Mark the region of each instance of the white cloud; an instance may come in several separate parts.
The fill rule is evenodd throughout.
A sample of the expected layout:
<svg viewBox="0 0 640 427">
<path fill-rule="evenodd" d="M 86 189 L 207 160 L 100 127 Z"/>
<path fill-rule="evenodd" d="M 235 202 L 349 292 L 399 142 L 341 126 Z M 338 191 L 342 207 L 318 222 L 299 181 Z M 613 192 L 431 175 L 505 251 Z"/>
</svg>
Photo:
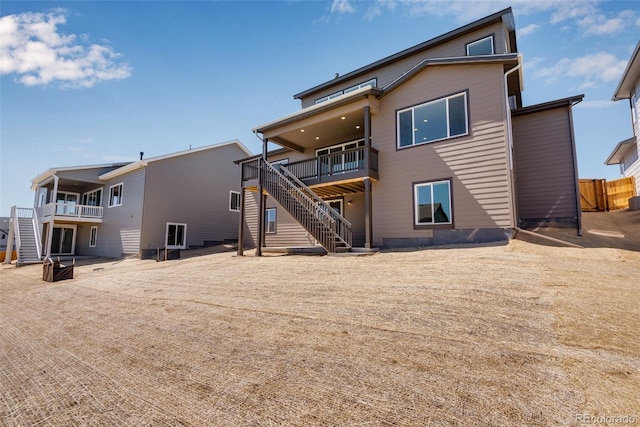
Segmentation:
<svg viewBox="0 0 640 427">
<path fill-rule="evenodd" d="M 625 10 L 613 18 L 608 18 L 601 14 L 598 14 L 586 16 L 577 22 L 578 26 L 582 29 L 585 34 L 596 35 L 605 35 L 618 33 L 629 27 L 633 26 L 634 22 L 636 19 L 636 12 L 629 10 Z"/>
<path fill-rule="evenodd" d="M 330 8 L 331 13 L 339 13 L 337 14 L 351 13 L 355 12 L 355 8 L 351 5 L 350 0 L 333 0 L 333 1 Z"/>
<path fill-rule="evenodd" d="M 582 80 L 578 88 L 581 89 L 598 86 L 602 82 L 609 82 L 619 79 L 627 64 L 627 60 L 620 60 L 608 53 L 602 52 L 601 53 L 591 54 L 576 58 L 563 58 L 554 65 L 550 67 L 543 68 L 533 74 L 537 78 L 543 79 L 548 84 L 569 78 L 574 78 Z"/>
<path fill-rule="evenodd" d="M 49 13 L 25 13 L 0 17 L 0 74 L 14 74 L 18 76 L 16 80 L 27 86 L 35 86 L 56 85 L 62 87 L 90 88 L 100 81 L 125 79 L 131 75 L 131 69 L 127 64 L 119 62 L 120 55 L 107 45 L 89 44 L 85 36 L 67 35 L 58 32 L 58 26 L 66 23 L 66 17 L 62 9 Z"/>
<path fill-rule="evenodd" d="M 525 36 L 535 32 L 541 26 L 537 24 L 529 24 L 518 31 L 518 35 L 521 36 Z"/>
</svg>

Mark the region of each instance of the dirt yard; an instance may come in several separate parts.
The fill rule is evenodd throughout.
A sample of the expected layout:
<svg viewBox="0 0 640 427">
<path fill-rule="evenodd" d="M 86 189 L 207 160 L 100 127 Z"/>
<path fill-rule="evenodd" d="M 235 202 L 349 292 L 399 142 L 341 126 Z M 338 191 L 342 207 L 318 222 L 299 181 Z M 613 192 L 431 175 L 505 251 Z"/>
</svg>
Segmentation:
<svg viewBox="0 0 640 427">
<path fill-rule="evenodd" d="M 640 252 L 619 249 L 546 247 L 516 240 L 505 246 L 463 247 L 419 251 L 385 252 L 369 257 L 233 256 L 232 252 L 211 253 L 190 251 L 189 258 L 159 263 L 132 259 L 77 265 L 74 279 L 51 284 L 41 281 L 42 266 L 0 266 L 0 424 L 5 426 L 122 425 L 191 425 L 196 426 L 267 425 L 321 426 L 372 425 L 578 425 L 590 418 L 612 425 L 640 421 Z"/>
</svg>

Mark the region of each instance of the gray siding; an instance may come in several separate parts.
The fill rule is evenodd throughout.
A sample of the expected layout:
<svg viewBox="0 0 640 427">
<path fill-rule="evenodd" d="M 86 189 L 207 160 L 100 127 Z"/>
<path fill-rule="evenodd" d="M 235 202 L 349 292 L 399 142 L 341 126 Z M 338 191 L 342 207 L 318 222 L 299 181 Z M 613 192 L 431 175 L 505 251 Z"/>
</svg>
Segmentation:
<svg viewBox="0 0 640 427">
<path fill-rule="evenodd" d="M 145 250 L 154 250 L 165 246 L 166 222 L 187 224 L 187 247 L 199 247 L 210 241 L 222 241 L 226 239 L 237 239 L 239 212 L 229 210 L 229 195 L 231 190 L 239 191 L 240 183 L 240 167 L 232 162 L 247 155 L 236 144 L 229 144 L 194 153 L 177 156 L 149 163 L 147 167 L 147 178 L 144 196 L 145 204 L 141 248 Z"/>
<path fill-rule="evenodd" d="M 432 238 L 433 230 L 413 230 L 413 182 L 452 178 L 453 217 L 455 229 L 503 229 L 512 227 L 509 170 L 507 151 L 505 94 L 502 65 L 436 66 L 426 70 L 381 99 L 379 113 L 372 118 L 373 146 L 380 150 L 379 161 L 380 181 L 373 183 L 373 236 L 375 245 L 382 245 L 383 239 L 402 238 Z M 396 110 L 468 89 L 470 135 L 399 150 L 396 149 Z"/>
<path fill-rule="evenodd" d="M 515 169 L 517 187 L 518 217 L 526 223 L 566 222 L 574 223 L 578 218 L 576 192 L 571 121 L 571 111 L 568 107 L 515 116 L 513 120 L 513 130 Z"/>
<path fill-rule="evenodd" d="M 143 198 L 145 182 L 145 169 L 140 169 L 107 181 L 104 185 L 103 203 L 104 211 L 103 222 L 98 224 L 98 233 L 97 244 L 95 248 L 88 248 L 89 232 L 92 224 L 83 224 L 78 227 L 78 238 L 76 242 L 76 254 L 81 255 L 89 255 L 107 257 L 120 257 L 124 255 L 134 255 L 139 253 L 143 208 Z M 109 190 L 111 185 L 123 183 L 123 202 L 121 206 L 108 207 Z"/>
<path fill-rule="evenodd" d="M 302 109 L 314 105 L 316 99 L 320 98 L 376 77 L 378 87 L 384 88 L 390 83 L 400 77 L 424 59 L 431 58 L 459 57 L 466 56 L 466 44 L 490 35 L 494 35 L 494 40 L 496 53 L 507 53 L 507 31 L 501 23 L 496 23 L 471 33 L 467 34 L 449 42 L 439 45 L 420 54 L 406 58 L 348 81 L 343 82 L 339 86 L 335 86 L 301 99 L 302 105 Z"/>
</svg>

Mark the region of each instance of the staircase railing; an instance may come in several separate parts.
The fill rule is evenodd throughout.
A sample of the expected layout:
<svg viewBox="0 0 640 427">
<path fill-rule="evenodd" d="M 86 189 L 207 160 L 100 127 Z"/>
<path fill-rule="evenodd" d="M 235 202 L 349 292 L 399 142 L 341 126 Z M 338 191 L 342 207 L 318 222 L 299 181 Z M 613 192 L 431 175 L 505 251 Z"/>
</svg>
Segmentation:
<svg viewBox="0 0 640 427">
<path fill-rule="evenodd" d="M 21 234 L 19 228 L 19 218 L 23 218 L 30 219 L 33 230 L 37 256 L 40 260 L 42 257 L 42 244 L 40 236 L 40 229 L 36 213 L 34 208 L 23 208 L 14 206 L 12 209 L 12 215 L 14 222 L 14 232 L 16 244 L 16 251 L 19 258 L 22 244 L 21 239 Z"/>
<path fill-rule="evenodd" d="M 314 201 L 320 209 L 328 213 L 335 221 L 335 237 L 348 247 L 352 247 L 352 224 L 347 219 L 334 209 L 322 199 L 289 170 L 286 165 L 278 165 L 279 168 L 282 174 L 287 178 L 301 191 Z"/>
<path fill-rule="evenodd" d="M 333 217 L 336 212 L 309 189 L 304 191 L 270 164 L 260 159 L 260 167 L 262 171 L 262 184 L 266 191 L 306 229 L 329 253 L 336 252 L 337 220 Z"/>
</svg>

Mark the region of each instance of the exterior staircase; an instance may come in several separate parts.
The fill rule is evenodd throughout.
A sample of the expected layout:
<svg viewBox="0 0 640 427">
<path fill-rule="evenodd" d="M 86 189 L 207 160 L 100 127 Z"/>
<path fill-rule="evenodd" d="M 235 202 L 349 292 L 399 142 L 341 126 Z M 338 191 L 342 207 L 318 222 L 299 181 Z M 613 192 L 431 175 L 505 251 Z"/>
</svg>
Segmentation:
<svg viewBox="0 0 640 427">
<path fill-rule="evenodd" d="M 256 159 L 260 172 L 260 180 L 264 189 L 304 228 L 309 232 L 328 253 L 349 252 L 352 246 L 352 224 L 326 203 L 284 166 L 279 164 L 277 168 L 262 159 Z"/>
<path fill-rule="evenodd" d="M 17 265 L 37 263 L 41 263 L 42 251 L 40 241 L 40 227 L 37 220 L 37 216 L 34 208 L 20 208 L 13 206 L 11 212 L 9 238 L 7 249 L 7 254 L 11 253 L 14 239 L 17 253 Z M 8 258 L 10 263 L 10 255 Z"/>
</svg>

